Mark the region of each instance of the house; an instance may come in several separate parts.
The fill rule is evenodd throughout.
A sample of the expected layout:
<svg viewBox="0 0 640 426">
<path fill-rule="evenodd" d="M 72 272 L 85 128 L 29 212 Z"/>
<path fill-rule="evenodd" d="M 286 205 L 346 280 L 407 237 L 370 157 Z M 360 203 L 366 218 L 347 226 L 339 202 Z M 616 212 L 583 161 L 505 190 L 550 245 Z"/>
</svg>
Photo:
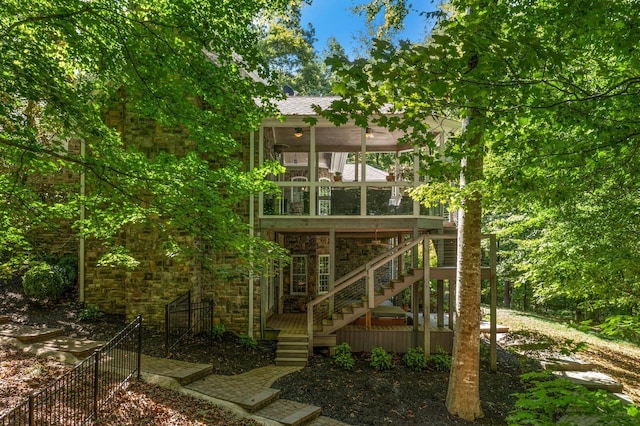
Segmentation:
<svg viewBox="0 0 640 426">
<path fill-rule="evenodd" d="M 285 174 L 271 177 L 280 190 L 278 195 L 259 195 L 240 208 L 254 233 L 287 249 L 292 257 L 289 264 L 273 265 L 271 273 L 245 279 L 219 280 L 195 261 L 175 263 L 165 258 L 157 244 L 158 236 L 141 229 L 131 229 L 123 238 L 133 255 L 143 260 L 138 270 L 128 272 L 97 267 L 101 246 L 89 243 L 82 254 L 84 270 L 80 284 L 85 301 L 109 312 L 123 313 L 131 317 L 141 313 L 148 325 L 163 326 L 165 305 L 188 290 L 195 300 L 214 299 L 214 321 L 226 323 L 227 329 L 257 337 L 279 339 L 279 363 L 298 362 L 289 359 L 296 356 L 306 361 L 306 354 L 315 347 L 332 347 L 341 342 L 349 342 L 354 350 L 367 350 L 376 345 L 398 353 L 417 345 L 451 350 L 453 332 L 447 314 L 454 308 L 455 254 L 455 226 L 444 206 L 425 208 L 407 196 L 409 190 L 425 182 L 426 177 L 418 173 L 419 148 L 397 143 L 403 134 L 374 126 L 363 128 L 350 123 L 338 127 L 313 112 L 312 104 L 327 108 L 334 98 L 292 96 L 278 103 L 283 117 L 264 120 L 259 129 L 245 137 L 243 158 L 250 167 L 273 159 L 286 168 Z M 166 131 L 153 122 L 135 119 L 123 108 L 109 112 L 107 123 L 125 135 L 125 141 L 150 150 L 149 155 L 167 148 L 180 155 L 182 134 Z M 461 127 L 459 122 L 445 118 L 427 117 L 435 138 L 442 144 Z M 221 254 L 218 262 L 233 262 L 233 254 Z M 483 279 L 495 276 L 488 267 L 483 269 Z M 421 282 L 435 282 L 425 292 Z M 383 164 L 392 168 L 392 175 L 383 169 Z M 312 127 L 304 118 L 316 119 Z"/>
<path fill-rule="evenodd" d="M 370 350 L 372 346 L 382 346 L 394 352 L 405 352 L 408 348 L 425 345 L 433 352 L 439 349 L 451 351 L 453 334 L 448 315 L 455 303 L 456 228 L 444 205 L 427 209 L 411 199 L 407 192 L 425 182 L 426 177 L 419 174 L 419 148 L 398 143 L 404 133 L 374 126 L 363 128 L 350 123 L 337 127 L 316 114 L 310 106 L 329 107 L 332 97 L 290 97 L 278 104 L 284 120 L 266 119 L 254 139 L 255 154 L 260 161 L 275 160 L 287 168 L 283 176 L 273 177 L 280 190 L 279 196 L 260 197 L 254 218 L 257 231 L 265 238 L 276 241 L 291 253 L 291 264 L 274 267 L 275 275 L 261 279 L 261 334 L 279 334 L 279 363 L 295 362 L 295 347 L 333 346 L 337 343 L 348 342 L 354 350 Z M 442 144 L 461 127 L 459 122 L 445 118 L 428 117 L 429 124 L 438 143 Z M 392 166 L 392 176 L 379 167 L 382 161 Z M 492 277 L 490 265 L 485 265 L 483 279 Z M 435 285 L 425 292 L 421 284 L 433 280 Z M 307 125 L 307 117 L 313 117 L 315 125 Z"/>
</svg>

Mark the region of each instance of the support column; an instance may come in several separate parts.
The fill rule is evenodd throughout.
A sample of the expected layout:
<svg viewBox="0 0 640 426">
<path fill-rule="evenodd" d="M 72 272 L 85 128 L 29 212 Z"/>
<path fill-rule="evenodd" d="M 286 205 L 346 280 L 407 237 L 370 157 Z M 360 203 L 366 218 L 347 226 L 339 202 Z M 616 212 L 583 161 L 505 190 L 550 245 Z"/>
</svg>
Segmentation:
<svg viewBox="0 0 640 426">
<path fill-rule="evenodd" d="M 423 259 L 424 265 L 423 272 L 423 313 L 424 353 L 428 355 L 431 353 L 430 332 L 430 277 L 429 254 L 429 239 L 425 237 L 423 241 Z"/>
<path fill-rule="evenodd" d="M 444 327 L 444 280 L 437 280 L 437 296 L 436 294 L 437 300 L 437 327 Z"/>
<path fill-rule="evenodd" d="M 496 240 L 496 236 L 492 234 L 490 237 L 490 267 L 491 271 L 490 280 L 490 367 L 492 372 L 497 372 L 497 279 L 496 275 L 497 255 L 496 251 L 497 247 Z"/>
</svg>

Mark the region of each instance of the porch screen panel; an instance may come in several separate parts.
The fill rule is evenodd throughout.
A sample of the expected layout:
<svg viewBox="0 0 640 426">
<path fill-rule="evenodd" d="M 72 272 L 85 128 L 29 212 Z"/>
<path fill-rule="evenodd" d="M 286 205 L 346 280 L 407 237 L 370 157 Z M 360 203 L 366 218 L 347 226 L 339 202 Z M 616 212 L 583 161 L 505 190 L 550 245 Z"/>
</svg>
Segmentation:
<svg viewBox="0 0 640 426">
<path fill-rule="evenodd" d="M 307 294 L 307 255 L 292 255 L 291 270 L 291 294 Z"/>
</svg>

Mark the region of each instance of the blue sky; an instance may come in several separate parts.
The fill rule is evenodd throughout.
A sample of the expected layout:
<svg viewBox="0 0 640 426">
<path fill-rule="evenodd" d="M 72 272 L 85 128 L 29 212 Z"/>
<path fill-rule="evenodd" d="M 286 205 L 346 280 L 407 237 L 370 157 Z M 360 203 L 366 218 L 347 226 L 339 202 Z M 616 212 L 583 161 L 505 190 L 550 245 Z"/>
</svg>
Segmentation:
<svg viewBox="0 0 640 426">
<path fill-rule="evenodd" d="M 355 3 L 364 3 L 364 1 L 344 0 L 313 0 L 311 6 L 305 6 L 302 11 L 302 23 L 304 27 L 310 22 L 315 27 L 317 41 L 315 45 L 316 50 L 320 52 L 325 49 L 328 37 L 335 36 L 351 57 L 358 46 L 357 36 L 365 31 L 364 18 L 353 14 L 350 9 Z M 407 18 L 405 30 L 399 38 L 414 41 L 422 41 L 425 34 L 425 27 L 427 23 L 425 17 L 414 12 Z M 434 10 L 437 2 L 433 3 L 429 0 L 419 1 L 421 10 Z"/>
</svg>

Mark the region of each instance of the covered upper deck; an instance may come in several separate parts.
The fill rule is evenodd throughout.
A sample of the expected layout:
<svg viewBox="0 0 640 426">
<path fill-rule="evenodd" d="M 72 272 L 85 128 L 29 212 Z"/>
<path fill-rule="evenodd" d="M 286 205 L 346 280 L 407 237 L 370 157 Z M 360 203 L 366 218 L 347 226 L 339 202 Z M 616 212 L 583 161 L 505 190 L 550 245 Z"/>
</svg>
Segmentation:
<svg viewBox="0 0 640 426">
<path fill-rule="evenodd" d="M 337 126 L 313 112 L 313 104 L 326 109 L 336 97 L 302 97 L 292 96 L 278 103 L 283 117 L 264 120 L 260 129 L 254 136 L 255 153 L 261 163 L 268 160 L 277 161 L 286 168 L 286 173 L 271 177 L 280 189 L 279 195 L 260 196 L 259 218 L 272 227 L 286 218 L 290 226 L 281 225 L 278 227 L 303 226 L 311 220 L 315 224 L 334 219 L 364 219 L 376 217 L 423 220 L 442 220 L 446 212 L 441 206 L 428 209 L 409 198 L 409 191 L 427 181 L 426 166 L 419 161 L 426 155 L 439 155 L 438 151 L 430 154 L 425 147 L 401 142 L 405 133 L 400 130 L 392 131 L 372 124 L 363 128 L 350 121 L 343 125 Z M 425 118 L 438 145 L 443 147 L 448 138 L 460 129 L 460 122 L 434 116 Z M 362 221 L 346 220 L 356 227 L 363 226 Z M 304 118 L 314 118 L 315 125 L 309 125 Z M 306 219 L 292 222 L 293 216 Z"/>
</svg>

